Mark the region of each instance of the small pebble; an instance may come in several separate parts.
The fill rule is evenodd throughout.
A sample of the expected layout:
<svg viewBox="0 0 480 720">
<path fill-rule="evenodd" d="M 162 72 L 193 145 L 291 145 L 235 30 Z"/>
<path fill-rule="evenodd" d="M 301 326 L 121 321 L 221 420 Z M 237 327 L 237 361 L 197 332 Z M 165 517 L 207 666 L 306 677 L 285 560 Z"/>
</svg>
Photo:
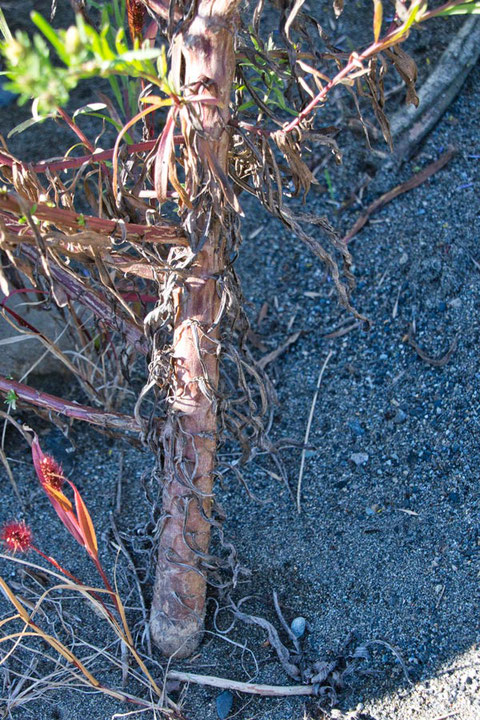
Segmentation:
<svg viewBox="0 0 480 720">
<path fill-rule="evenodd" d="M 229 714 L 232 708 L 233 704 L 233 694 L 228 690 L 226 690 L 216 697 L 216 706 L 217 714 L 220 720 L 225 720 Z"/>
<path fill-rule="evenodd" d="M 304 617 L 299 616 L 293 620 L 290 627 L 294 635 L 298 638 L 302 637 L 304 635 L 306 627 L 306 621 Z"/>
<path fill-rule="evenodd" d="M 449 492 L 447 496 L 448 501 L 453 504 L 459 504 L 461 501 L 461 497 L 459 493 L 457 492 Z"/>
<path fill-rule="evenodd" d="M 393 418 L 393 422 L 397 424 L 401 424 L 405 422 L 407 419 L 407 415 L 404 411 L 399 408 L 398 408 Z"/>
<path fill-rule="evenodd" d="M 350 457 L 350 459 L 357 467 L 362 465 L 368 462 L 369 458 L 368 454 L 364 452 L 360 452 L 356 453 L 353 453 Z"/>
</svg>

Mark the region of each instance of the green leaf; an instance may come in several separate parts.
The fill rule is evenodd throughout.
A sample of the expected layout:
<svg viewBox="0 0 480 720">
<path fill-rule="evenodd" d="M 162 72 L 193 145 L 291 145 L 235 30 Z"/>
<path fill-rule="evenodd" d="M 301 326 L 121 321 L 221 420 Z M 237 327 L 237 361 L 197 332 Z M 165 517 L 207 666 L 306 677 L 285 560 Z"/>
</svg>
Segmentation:
<svg viewBox="0 0 480 720">
<path fill-rule="evenodd" d="M 47 118 L 54 117 L 54 114 L 50 114 L 43 116 L 38 116 L 30 118 L 17 125 L 8 132 L 7 139 L 15 135 L 15 134 L 19 134 L 36 124 L 44 122 Z"/>
<path fill-rule="evenodd" d="M 32 21 L 43 34 L 55 49 L 59 57 L 67 67 L 70 65 L 70 57 L 66 50 L 62 41 L 61 41 L 53 27 L 36 11 L 32 11 L 31 16 Z"/>
<path fill-rule="evenodd" d="M 128 51 L 119 55 L 117 59 L 120 61 L 129 62 L 135 61 L 150 60 L 157 59 L 161 54 L 161 50 L 157 48 L 145 48 L 141 49 Z"/>
<path fill-rule="evenodd" d="M 18 397 L 16 393 L 13 389 L 9 390 L 8 390 L 5 396 L 5 404 L 7 404 L 11 410 L 15 411 L 16 409 L 16 404 L 18 400 Z"/>
</svg>

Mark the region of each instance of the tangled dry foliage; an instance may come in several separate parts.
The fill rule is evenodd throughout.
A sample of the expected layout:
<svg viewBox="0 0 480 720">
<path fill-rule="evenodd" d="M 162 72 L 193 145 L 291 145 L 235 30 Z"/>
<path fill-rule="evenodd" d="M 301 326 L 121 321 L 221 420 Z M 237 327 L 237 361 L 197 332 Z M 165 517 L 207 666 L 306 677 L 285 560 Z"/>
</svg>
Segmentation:
<svg viewBox="0 0 480 720">
<path fill-rule="evenodd" d="M 243 483 L 242 466 L 260 453 L 270 453 L 282 474 L 278 450 L 268 439 L 275 393 L 261 365 L 256 362 L 249 347 L 249 325 L 234 264 L 240 248 L 241 194 L 250 194 L 326 265 L 337 289 L 340 302 L 360 320 L 365 320 L 349 303 L 353 281 L 350 252 L 326 219 L 293 208 L 292 197 L 306 197 L 315 178 L 304 158 L 306 149 L 321 145 L 340 162 L 342 156 L 334 138 L 335 128 L 319 126 L 314 110 L 323 105 L 330 90 L 341 84 L 353 97 L 363 124 L 359 99 L 368 98 L 388 144 L 392 144 L 385 109 L 384 77 L 392 63 L 407 85 L 407 102 L 416 103 L 414 61 L 399 47 L 413 23 L 436 15 L 421 2 L 397 3 L 397 13 L 382 37 L 382 5 L 375 1 L 374 42 L 360 53 L 343 53 L 332 44 L 318 19 L 303 11 L 303 0 L 276 3 L 282 47 L 274 46 L 263 27 L 264 0 L 255 5 L 234 0 L 126 1 L 131 38 L 147 37 L 147 44 L 164 41 L 170 46 L 171 86 L 180 89 L 165 111 L 153 98 L 151 85 L 142 81 L 138 100 L 151 104 L 134 117 L 121 118 L 112 101 L 102 96 L 111 118 L 124 127 L 113 149 L 99 151 L 64 109 L 55 112 L 73 130 L 85 154 L 66 153 L 65 157 L 32 164 L 11 156 L 4 141 L 0 156 L 0 238 L 3 293 L 35 291 L 60 308 L 76 336 L 77 352 L 70 360 L 47 338 L 42 339 L 70 368 L 92 405 L 84 406 L 46 394 L 6 378 L 0 379 L 0 388 L 51 417 L 54 412 L 97 424 L 106 432 L 141 440 L 156 456 L 154 479 L 164 491 L 155 537 L 160 547 L 150 629 L 155 642 L 168 654 L 188 655 L 200 641 L 205 611 L 205 582 L 211 582 L 223 591 L 235 581 L 239 571 L 234 549 L 222 536 L 222 510 L 214 503 L 213 478 L 231 470 Z M 116 411 L 137 356 L 145 357 L 149 373 L 130 416 Z M 210 528 L 218 530 L 225 552 L 223 559 L 209 553 Z M 227 463 L 217 460 L 218 446 L 234 441 L 239 451 Z M 27 332 L 37 331 L 8 308 L 8 296 L 2 312 Z M 343 2 L 334 0 L 335 14 L 341 13 Z M 230 581 L 218 571 L 229 567 Z M 73 3 L 85 15 L 84 2 Z M 128 129 L 130 144 L 121 142 Z"/>
</svg>

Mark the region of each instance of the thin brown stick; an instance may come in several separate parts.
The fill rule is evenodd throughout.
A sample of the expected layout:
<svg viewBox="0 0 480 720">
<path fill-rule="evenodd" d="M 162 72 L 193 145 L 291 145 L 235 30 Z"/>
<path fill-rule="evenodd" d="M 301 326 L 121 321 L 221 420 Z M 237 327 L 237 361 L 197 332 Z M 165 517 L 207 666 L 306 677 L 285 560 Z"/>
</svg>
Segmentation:
<svg viewBox="0 0 480 720">
<path fill-rule="evenodd" d="M 301 511 L 301 491 L 306 455 L 306 448 L 309 438 L 312 423 L 316 404 L 322 379 L 327 366 L 332 356 L 333 352 L 334 351 L 330 350 L 323 364 L 318 377 L 315 392 L 312 401 L 304 439 L 304 446 L 302 451 L 300 469 L 297 484 L 297 509 L 299 514 Z"/>
<path fill-rule="evenodd" d="M 20 400 L 39 407 L 99 426 L 106 430 L 111 429 L 123 432 L 140 432 L 141 429 L 134 418 L 120 413 L 108 412 L 88 406 L 78 404 L 38 390 L 22 383 L 0 376 L 0 391 L 5 392 L 13 390 Z"/>
<path fill-rule="evenodd" d="M 416 352 L 421 359 L 428 364 L 434 367 L 442 367 L 449 362 L 457 347 L 458 335 L 454 338 L 449 348 L 444 355 L 438 358 L 431 357 L 422 349 L 416 341 L 414 336 L 415 332 L 413 323 L 411 324 L 408 333 L 404 339 Z"/>
<path fill-rule="evenodd" d="M 169 671 L 167 675 L 167 680 L 174 680 L 182 682 L 192 683 L 250 694 L 272 697 L 299 696 L 310 696 L 315 695 L 315 686 L 311 685 L 282 686 L 266 685 L 254 683 L 242 682 L 229 679 L 192 673 L 173 671 Z"/>
<path fill-rule="evenodd" d="M 371 215 L 392 200 L 400 195 L 409 191 L 421 185 L 429 178 L 445 166 L 452 158 L 456 152 L 455 147 L 449 147 L 447 151 L 440 156 L 436 161 L 430 164 L 418 173 L 414 174 L 411 178 L 378 197 L 374 202 L 369 205 L 365 211 L 361 214 L 352 227 L 343 238 L 343 242 L 347 243 L 364 227 Z"/>
</svg>

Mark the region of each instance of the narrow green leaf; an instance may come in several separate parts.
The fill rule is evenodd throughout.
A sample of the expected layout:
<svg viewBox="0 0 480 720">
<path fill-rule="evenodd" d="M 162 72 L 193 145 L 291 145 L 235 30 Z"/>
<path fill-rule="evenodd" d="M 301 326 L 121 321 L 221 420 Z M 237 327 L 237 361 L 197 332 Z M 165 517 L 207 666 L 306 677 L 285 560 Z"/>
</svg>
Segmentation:
<svg viewBox="0 0 480 720">
<path fill-rule="evenodd" d="M 30 16 L 33 22 L 51 44 L 64 64 L 68 67 L 70 63 L 70 57 L 62 41 L 61 41 L 53 27 L 36 11 L 32 11 Z"/>
<path fill-rule="evenodd" d="M 15 134 L 19 134 L 26 130 L 35 124 L 44 122 L 47 118 L 55 116 L 53 114 L 49 114 L 49 115 L 33 117 L 30 118 L 17 125 L 8 132 L 7 139 L 15 135 Z"/>
<path fill-rule="evenodd" d="M 3 12 L 0 7 L 0 32 L 3 37 L 6 41 L 12 41 L 13 37 Z"/>
</svg>

